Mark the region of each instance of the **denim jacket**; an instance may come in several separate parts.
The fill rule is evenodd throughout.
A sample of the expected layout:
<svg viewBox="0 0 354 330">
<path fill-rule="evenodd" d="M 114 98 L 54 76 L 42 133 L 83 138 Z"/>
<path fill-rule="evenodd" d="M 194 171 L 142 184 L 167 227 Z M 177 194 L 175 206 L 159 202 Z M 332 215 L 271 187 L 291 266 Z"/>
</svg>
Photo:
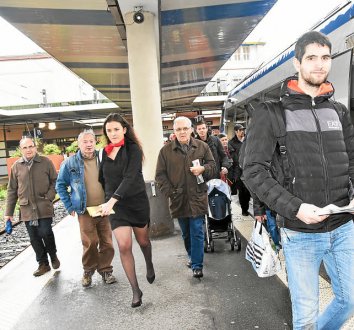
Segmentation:
<svg viewBox="0 0 354 330">
<path fill-rule="evenodd" d="M 85 185 L 84 178 L 84 162 L 79 149 L 75 155 L 71 156 L 66 160 L 62 164 L 58 176 L 56 183 L 56 190 L 65 207 L 70 215 L 74 210 L 78 214 L 83 214 L 86 210 L 86 206 L 87 198 Z M 96 157 L 98 162 L 98 153 L 96 150 Z M 70 186 L 70 192 L 66 189 Z"/>
</svg>

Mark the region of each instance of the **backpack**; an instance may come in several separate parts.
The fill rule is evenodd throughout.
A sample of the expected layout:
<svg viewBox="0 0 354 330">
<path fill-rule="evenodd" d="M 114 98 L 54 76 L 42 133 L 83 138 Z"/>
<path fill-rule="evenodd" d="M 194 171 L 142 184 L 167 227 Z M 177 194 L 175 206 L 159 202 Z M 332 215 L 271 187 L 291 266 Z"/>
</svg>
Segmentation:
<svg viewBox="0 0 354 330">
<path fill-rule="evenodd" d="M 265 101 L 264 103 L 266 106 L 269 116 L 271 119 L 273 133 L 277 140 L 275 152 L 273 154 L 270 169 L 271 174 L 283 187 L 288 188 L 290 184 L 290 170 L 289 163 L 285 141 L 286 139 L 286 123 L 284 110 L 281 101 Z M 346 108 L 342 104 L 335 101 L 329 100 L 338 114 L 340 122 L 342 123 L 343 118 Z M 244 168 L 244 158 L 247 138 L 245 138 L 241 147 L 239 154 L 239 165 L 243 171 Z M 240 178 L 244 181 L 243 177 Z"/>
</svg>

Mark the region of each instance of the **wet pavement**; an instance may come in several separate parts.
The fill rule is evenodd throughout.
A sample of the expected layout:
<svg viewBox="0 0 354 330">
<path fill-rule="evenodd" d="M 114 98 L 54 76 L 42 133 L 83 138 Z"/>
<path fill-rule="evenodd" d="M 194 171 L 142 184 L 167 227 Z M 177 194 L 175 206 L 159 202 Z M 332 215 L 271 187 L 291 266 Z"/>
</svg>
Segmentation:
<svg viewBox="0 0 354 330">
<path fill-rule="evenodd" d="M 289 329 L 288 325 L 291 321 L 290 302 L 285 285 L 276 277 L 265 279 L 258 278 L 244 257 L 245 240 L 241 252 L 230 251 L 230 245 L 223 240 L 216 240 L 215 245 L 215 252 L 206 254 L 205 259 L 204 278 L 200 279 L 193 278 L 191 270 L 186 267 L 186 257 L 182 241 L 178 229 L 172 236 L 153 241 L 153 256 L 156 273 L 156 281 L 151 285 L 145 280 L 145 268 L 142 254 L 135 241 L 134 248 L 138 278 L 143 294 L 143 305 L 135 310 L 130 307 L 132 296 L 130 288 L 121 266 L 118 253 L 114 259 L 114 273 L 118 280 L 116 284 L 106 285 L 97 273 L 93 276 L 93 286 L 85 289 L 81 285 L 82 268 L 81 263 L 81 244 L 77 220 L 68 217 L 54 227 L 58 248 L 58 254 L 62 264 L 59 270 L 50 272 L 39 278 L 33 278 L 32 273 L 37 266 L 31 247 L 4 267 L 0 273 L 0 291 L 7 293 L 0 298 L 0 311 L 10 311 L 0 319 L 0 329 L 96 329 L 219 329 Z"/>
<path fill-rule="evenodd" d="M 248 261 L 244 258 L 246 242 L 245 237 L 249 237 L 253 226 L 253 219 L 249 217 L 241 217 L 237 203 L 233 203 L 233 221 L 242 234 L 242 252 L 231 251 L 229 243 L 222 240 L 215 240 L 215 252 L 205 254 L 204 278 L 200 279 L 193 278 L 191 270 L 186 267 L 186 256 L 178 227 L 173 235 L 152 241 L 156 280 L 152 285 L 146 281 L 143 257 L 138 245 L 134 241 L 134 251 L 138 280 L 143 293 L 143 306 L 134 309 L 130 307 L 132 296 L 130 287 L 121 266 L 118 253 L 114 257 L 114 274 L 118 280 L 116 284 L 106 285 L 97 273 L 93 276 L 93 285 L 89 288 L 82 288 L 81 283 L 82 272 L 81 259 L 82 248 L 77 220 L 71 217 L 66 218 L 54 227 L 58 248 L 58 254 L 62 264 L 59 270 L 50 272 L 38 278 L 33 277 L 32 273 L 37 267 L 32 249 L 27 249 L 0 270 L 0 329 L 36 330 L 53 329 L 110 329 L 195 329 L 270 329 L 279 330 L 291 328 L 291 307 L 284 270 L 276 276 L 269 278 L 258 278 Z M 321 283 L 321 293 L 327 291 L 329 283 Z M 327 299 L 321 299 L 321 309 Z"/>
</svg>

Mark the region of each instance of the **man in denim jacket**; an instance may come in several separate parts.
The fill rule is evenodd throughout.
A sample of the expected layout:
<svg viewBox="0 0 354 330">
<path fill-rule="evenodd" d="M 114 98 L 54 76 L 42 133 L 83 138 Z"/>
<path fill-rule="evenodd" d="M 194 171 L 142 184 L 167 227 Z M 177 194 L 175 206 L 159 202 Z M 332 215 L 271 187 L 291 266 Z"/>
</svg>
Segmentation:
<svg viewBox="0 0 354 330">
<path fill-rule="evenodd" d="M 56 190 L 69 214 L 72 216 L 78 215 L 83 251 L 82 261 L 84 270 L 82 281 L 82 285 L 86 287 L 90 286 L 92 282 L 92 276 L 96 269 L 101 275 L 104 282 L 108 284 L 116 282 L 116 280 L 112 273 L 113 268 L 111 264 L 114 254 L 114 250 L 112 242 L 112 233 L 108 217 L 93 217 L 88 214 L 86 207 L 91 206 L 97 206 L 104 203 L 104 192 L 102 187 L 98 180 L 99 163 L 97 151 L 95 149 L 95 135 L 93 130 L 86 130 L 79 134 L 78 139 L 79 151 L 74 155 L 69 157 L 61 166 L 56 184 Z M 70 186 L 70 193 L 67 191 Z"/>
</svg>

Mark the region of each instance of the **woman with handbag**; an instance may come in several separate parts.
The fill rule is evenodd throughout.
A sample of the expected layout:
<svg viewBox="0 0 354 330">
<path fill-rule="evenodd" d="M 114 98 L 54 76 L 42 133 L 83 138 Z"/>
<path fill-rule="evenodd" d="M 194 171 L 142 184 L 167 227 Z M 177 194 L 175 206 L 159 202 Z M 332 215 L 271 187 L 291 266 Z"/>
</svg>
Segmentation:
<svg viewBox="0 0 354 330">
<path fill-rule="evenodd" d="M 146 275 L 147 280 L 150 284 L 154 282 L 155 274 L 152 259 L 152 251 L 151 244 L 148 233 L 148 228 L 150 220 L 149 216 L 150 210 L 142 170 L 143 153 L 141 145 L 137 138 L 133 129 L 128 122 L 117 113 L 111 113 L 105 120 L 103 127 L 103 131 L 109 144 L 104 148 L 99 179 L 104 189 L 106 203 L 102 204 L 101 207 L 103 216 L 108 215 L 110 219 L 112 230 L 117 241 L 121 260 L 124 270 L 132 288 L 133 296 L 131 307 L 139 307 L 142 303 L 142 292 L 139 287 L 136 275 L 134 257 L 132 251 L 132 232 L 134 232 L 135 237 L 143 253 L 145 259 L 147 272 Z M 114 214 L 110 214 L 113 208 Z"/>
</svg>

